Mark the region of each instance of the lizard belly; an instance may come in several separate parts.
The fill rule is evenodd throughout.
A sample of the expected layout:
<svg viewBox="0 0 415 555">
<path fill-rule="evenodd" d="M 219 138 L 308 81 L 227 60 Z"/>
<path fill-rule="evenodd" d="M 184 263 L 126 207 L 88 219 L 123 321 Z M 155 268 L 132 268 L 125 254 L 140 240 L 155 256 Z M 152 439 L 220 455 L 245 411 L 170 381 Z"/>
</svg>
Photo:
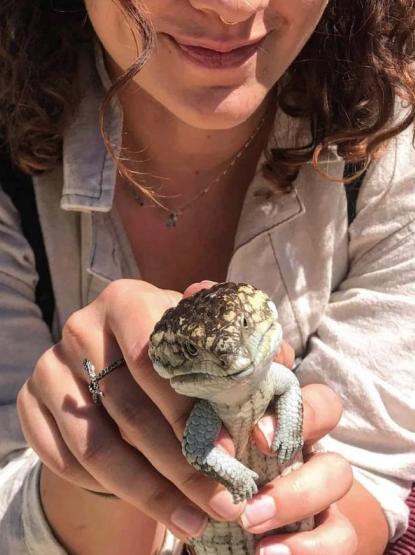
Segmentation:
<svg viewBox="0 0 415 555">
<path fill-rule="evenodd" d="M 247 532 L 235 522 L 219 522 L 209 519 L 208 525 L 202 537 L 197 540 L 192 540 L 191 545 L 196 555 L 254 555 L 256 543 L 264 536 L 256 536 Z M 250 442 L 246 448 L 238 459 L 246 466 L 252 469 L 259 475 L 258 486 L 260 487 L 269 481 L 279 473 L 279 466 L 274 459 L 266 456 L 256 448 L 255 444 Z"/>
<path fill-rule="evenodd" d="M 208 525 L 202 537 L 191 541 L 190 545 L 195 555 L 254 555 L 257 543 L 266 536 L 274 534 L 275 530 L 259 535 L 254 535 L 246 531 L 235 522 L 219 522 L 209 518 Z M 253 470 L 259 475 L 258 484 L 259 488 L 283 473 L 285 474 L 298 467 L 302 462 L 301 454 L 288 464 L 279 465 L 275 457 L 270 457 L 262 453 L 256 446 L 254 442 L 249 442 L 238 458 L 244 465 Z M 295 523 L 278 530 L 278 534 L 313 529 L 313 523 L 312 518 L 301 522 Z"/>
</svg>

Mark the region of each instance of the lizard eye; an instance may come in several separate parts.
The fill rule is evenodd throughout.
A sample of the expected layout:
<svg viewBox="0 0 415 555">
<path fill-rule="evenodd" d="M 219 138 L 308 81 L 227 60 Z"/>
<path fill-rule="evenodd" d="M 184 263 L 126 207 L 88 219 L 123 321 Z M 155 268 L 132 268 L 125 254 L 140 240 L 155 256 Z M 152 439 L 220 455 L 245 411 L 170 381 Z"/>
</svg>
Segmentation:
<svg viewBox="0 0 415 555">
<path fill-rule="evenodd" d="M 246 328 L 248 328 L 248 322 L 246 318 L 247 317 L 244 317 L 242 323 L 243 323 L 243 327 Z"/>
<path fill-rule="evenodd" d="M 193 344 L 189 342 L 188 342 L 183 345 L 183 348 L 186 354 L 191 357 L 194 357 L 198 355 L 198 351 L 197 347 Z"/>
</svg>

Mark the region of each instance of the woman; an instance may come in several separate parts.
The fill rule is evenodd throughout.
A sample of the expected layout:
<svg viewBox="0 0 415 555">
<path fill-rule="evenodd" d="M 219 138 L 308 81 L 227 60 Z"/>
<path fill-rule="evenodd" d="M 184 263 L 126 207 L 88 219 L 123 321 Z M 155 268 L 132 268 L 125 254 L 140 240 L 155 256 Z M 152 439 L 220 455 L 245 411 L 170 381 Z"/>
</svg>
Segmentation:
<svg viewBox="0 0 415 555">
<path fill-rule="evenodd" d="M 202 533 L 208 515 L 226 521 L 239 519 L 249 531 L 264 532 L 316 514 L 316 528 L 310 532 L 269 536 L 257 546 L 261 555 L 293 554 L 377 555 L 406 529 L 407 515 L 405 500 L 414 476 L 414 418 L 408 393 L 413 387 L 415 260 L 412 124 L 415 111 L 413 63 L 414 6 L 411 0 L 291 0 L 149 0 L 144 4 L 130 0 L 85 0 L 85 8 L 73 0 L 23 2 L 0 1 L 1 42 L 1 126 L 15 164 L 34 177 L 36 198 L 52 278 L 56 308 L 50 332 L 33 298 L 37 277 L 32 254 L 20 229 L 18 215 L 6 194 L 1 194 L 0 294 L 2 319 L 1 408 L 1 553 L 84 554 L 179 553 L 176 538 L 185 541 Z M 210 285 L 202 280 L 247 281 L 267 291 L 277 304 L 286 339 L 279 361 L 292 366 L 291 344 L 300 360 L 298 375 L 304 387 L 307 461 L 299 471 L 273 482 L 246 504 L 233 505 L 224 488 L 191 470 L 181 455 L 179 440 L 192 401 L 179 397 L 153 373 L 146 351 L 149 334 L 162 313 L 185 295 Z M 348 230 L 347 205 L 342 183 L 345 161 L 370 161 L 359 197 L 356 217 Z M 100 381 L 102 407 L 92 401 L 82 361 L 87 357 L 99 371 L 123 355 L 127 363 Z M 257 443 L 265 450 L 276 423 L 266 416 L 255 431 Z M 224 431 L 218 441 L 232 453 L 232 444 Z"/>
</svg>

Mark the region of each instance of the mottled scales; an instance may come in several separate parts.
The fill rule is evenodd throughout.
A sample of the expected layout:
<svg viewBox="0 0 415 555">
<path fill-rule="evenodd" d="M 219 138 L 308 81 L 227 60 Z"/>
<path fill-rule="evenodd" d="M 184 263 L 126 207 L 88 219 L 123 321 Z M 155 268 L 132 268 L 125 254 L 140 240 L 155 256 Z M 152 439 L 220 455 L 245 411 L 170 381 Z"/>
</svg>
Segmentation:
<svg viewBox="0 0 415 555">
<path fill-rule="evenodd" d="M 272 361 L 281 346 L 282 334 L 275 305 L 265 293 L 247 284 L 221 283 L 183 300 L 174 308 L 168 310 L 156 325 L 150 339 L 149 354 L 155 369 L 178 393 L 194 397 L 196 401 L 187 421 L 182 446 L 185 457 L 194 468 L 224 485 L 231 493 L 235 503 L 251 498 L 265 484 L 280 475 L 291 471 L 301 464 L 303 410 L 300 386 L 292 370 Z M 247 533 L 237 523 L 223 523 L 210 520 L 202 537 L 191 541 L 191 549 L 197 555 L 254 555 L 256 542 L 262 537 Z M 258 450 L 251 436 L 253 427 L 268 409 L 275 411 L 279 426 L 272 445 L 275 456 L 269 457 Z M 235 442 L 236 458 L 232 457 L 213 445 L 223 423 Z M 294 523 L 283 531 L 307 530 L 313 527 L 312 518 L 300 523 Z"/>
</svg>

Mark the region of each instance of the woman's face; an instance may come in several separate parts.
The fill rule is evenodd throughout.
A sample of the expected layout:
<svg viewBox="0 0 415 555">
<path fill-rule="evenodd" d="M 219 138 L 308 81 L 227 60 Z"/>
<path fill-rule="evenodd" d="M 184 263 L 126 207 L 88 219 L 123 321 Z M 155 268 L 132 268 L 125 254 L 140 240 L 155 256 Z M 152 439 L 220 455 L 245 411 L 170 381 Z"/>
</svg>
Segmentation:
<svg viewBox="0 0 415 555">
<path fill-rule="evenodd" d="M 157 46 L 151 57 L 133 80 L 136 84 L 170 112 L 193 127 L 208 129 L 226 128 L 245 121 L 260 105 L 268 93 L 290 65 L 312 33 L 319 21 L 329 0 L 147 0 L 139 4 L 151 20 L 157 36 Z M 131 32 L 130 26 L 116 0 L 85 0 L 91 22 L 107 53 L 107 66 L 113 78 L 123 72 L 136 60 L 138 54 L 136 44 L 142 46 L 138 31 Z M 245 59 L 231 62 L 230 55 L 209 54 L 210 65 L 220 63 L 223 67 L 207 67 L 205 62 L 199 63 L 189 57 L 177 43 L 201 46 L 216 50 L 228 51 L 247 42 L 251 43 L 264 38 L 251 56 L 245 51 Z M 204 51 L 192 49 L 193 57 Z M 235 23 L 228 26 L 221 19 Z M 130 0 L 138 5 L 137 0 Z"/>
</svg>

